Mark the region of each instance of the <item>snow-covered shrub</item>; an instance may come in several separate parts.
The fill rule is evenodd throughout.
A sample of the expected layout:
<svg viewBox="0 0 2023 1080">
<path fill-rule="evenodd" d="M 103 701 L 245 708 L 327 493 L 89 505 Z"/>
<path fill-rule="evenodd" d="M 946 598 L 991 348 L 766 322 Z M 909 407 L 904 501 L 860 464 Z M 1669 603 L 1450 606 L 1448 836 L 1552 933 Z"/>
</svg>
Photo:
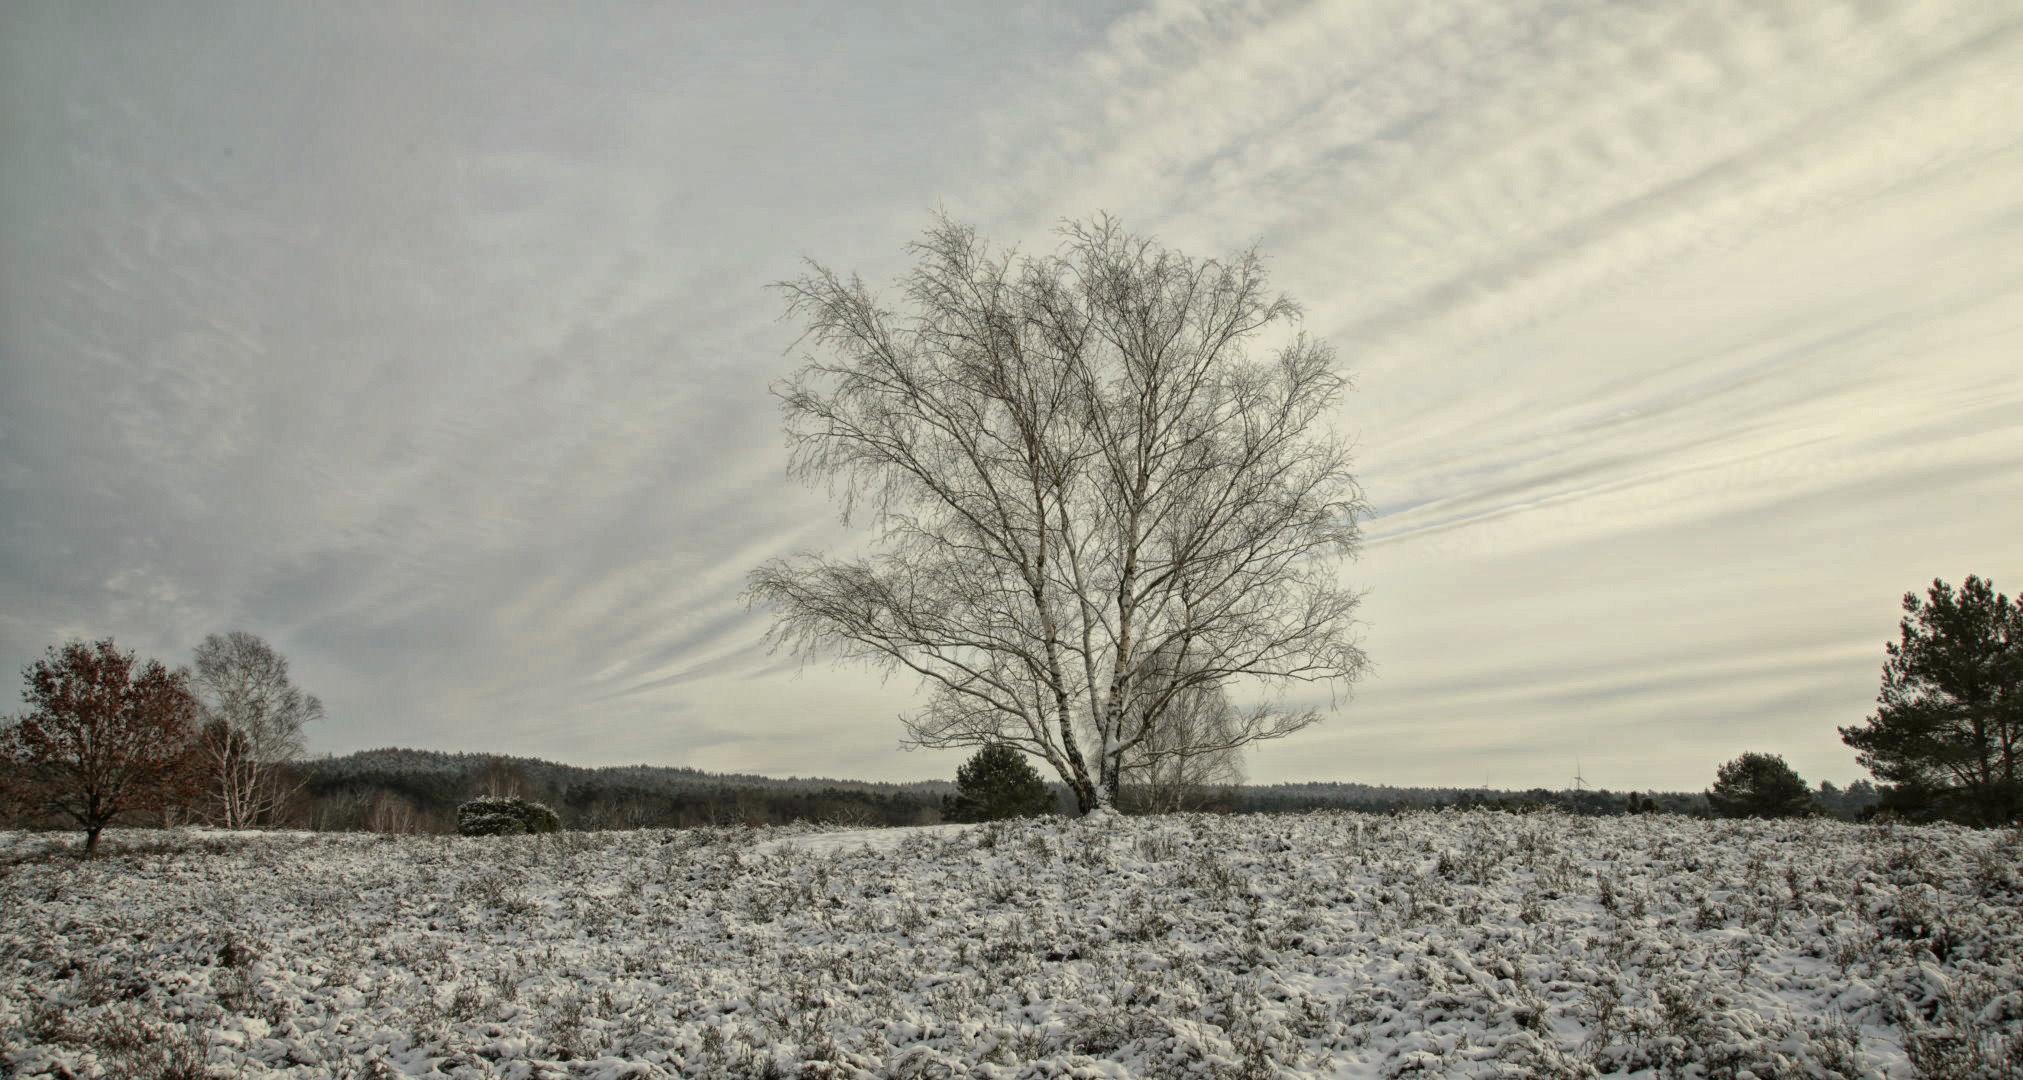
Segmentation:
<svg viewBox="0 0 2023 1080">
<path fill-rule="evenodd" d="M 560 828 L 559 816 L 551 809 L 543 804 L 522 799 L 496 796 L 483 796 L 459 805 L 457 810 L 459 833 L 468 836 L 486 836 L 557 832 Z"/>
<path fill-rule="evenodd" d="M 458 807 L 459 833 L 466 836 L 520 835 L 531 831 L 518 815 L 507 809 L 490 804 L 500 801 L 487 798 L 464 803 Z"/>
<path fill-rule="evenodd" d="M 561 823 L 558 815 L 554 810 L 542 803 L 517 800 L 516 811 L 532 833 L 554 833 L 561 831 Z"/>
</svg>

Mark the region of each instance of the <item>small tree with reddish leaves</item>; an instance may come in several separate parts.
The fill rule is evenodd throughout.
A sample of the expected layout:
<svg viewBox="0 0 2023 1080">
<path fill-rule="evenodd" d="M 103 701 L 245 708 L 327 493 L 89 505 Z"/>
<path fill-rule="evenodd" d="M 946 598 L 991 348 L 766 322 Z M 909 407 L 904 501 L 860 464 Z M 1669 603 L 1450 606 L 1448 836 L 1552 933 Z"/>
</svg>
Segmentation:
<svg viewBox="0 0 2023 1080">
<path fill-rule="evenodd" d="M 86 832 L 85 858 L 94 856 L 102 830 L 125 813 L 183 805 L 192 797 L 189 753 L 198 707 L 185 672 L 171 671 L 156 659 L 140 664 L 133 653 L 118 653 L 111 637 L 89 644 L 77 641 L 49 649 L 47 657 L 25 669 L 23 699 L 32 709 L 0 734 L 0 759 L 6 760 L 11 797 L 31 808 L 73 819 Z"/>
</svg>

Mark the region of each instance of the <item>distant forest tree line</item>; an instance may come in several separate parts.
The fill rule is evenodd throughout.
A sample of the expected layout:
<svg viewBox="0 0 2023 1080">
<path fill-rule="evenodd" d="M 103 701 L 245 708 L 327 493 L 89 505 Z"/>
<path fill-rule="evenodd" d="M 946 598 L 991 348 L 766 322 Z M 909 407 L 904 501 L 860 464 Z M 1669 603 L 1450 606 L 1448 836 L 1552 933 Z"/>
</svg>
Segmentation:
<svg viewBox="0 0 2023 1080">
<path fill-rule="evenodd" d="M 455 831 L 457 805 L 482 795 L 518 797 L 546 804 L 559 812 L 566 828 L 583 830 L 777 824 L 800 820 L 878 826 L 916 825 L 937 822 L 942 798 L 955 790 L 950 782 L 883 783 L 820 778 L 776 778 L 644 765 L 589 768 L 521 757 L 399 749 L 381 749 L 296 764 L 301 787 L 280 824 L 313 829 L 445 833 Z"/>
<path fill-rule="evenodd" d="M 961 816 L 945 813 L 958 788 L 951 782 L 879 783 L 818 778 L 778 778 L 651 766 L 584 768 L 529 758 L 384 749 L 299 764 L 305 781 L 287 814 L 275 823 L 311 829 L 454 832 L 456 805 L 481 795 L 513 795 L 545 803 L 561 812 L 566 828 L 586 830 L 784 824 L 800 821 L 871 827 L 932 824 Z M 1544 810 L 1600 816 L 1634 813 L 1711 814 L 1708 797 L 1702 792 L 1615 792 L 1604 789 L 1503 791 L 1483 788 L 1396 787 L 1355 783 L 1293 783 L 1233 786 L 1205 795 L 1195 808 L 1216 813 L 1292 813 L 1326 809 L 1386 813 L 1421 810 L 1482 808 L 1521 812 Z M 1873 784 L 1860 780 L 1844 789 L 1826 781 L 1811 793 L 1818 813 L 1859 821 L 1881 798 Z M 1053 782 L 1054 812 L 1072 813 L 1075 798 L 1067 784 Z M 1127 788 L 1121 801 L 1128 813 L 1135 808 L 1133 793 Z"/>
<path fill-rule="evenodd" d="M 290 795 L 251 825 L 319 830 L 444 834 L 457 832 L 457 806 L 482 795 L 504 795 L 539 801 L 558 810 L 567 829 L 591 830 L 787 824 L 798 821 L 880 827 L 939 823 L 957 786 L 951 782 L 882 783 L 818 778 L 776 778 L 644 765 L 590 768 L 521 757 L 389 748 L 288 764 L 280 771 Z M 1213 813 L 1285 813 L 1332 809 L 1379 813 L 1456 808 L 1486 808 L 1520 812 L 1549 809 L 1591 816 L 1654 812 L 1704 815 L 1711 811 L 1703 793 L 1462 789 L 1335 783 L 1294 783 L 1227 787 L 1200 805 Z M 1820 812 L 1854 821 L 1877 802 L 1877 790 L 1865 781 L 1843 789 L 1823 783 L 1815 796 Z M 197 804 L 154 806 L 137 823 L 182 823 L 202 821 Z M 67 823 L 45 813 L 18 814 L 10 824 L 53 826 Z M 1075 805 L 1066 784 L 1048 784 L 1062 813 Z"/>
</svg>

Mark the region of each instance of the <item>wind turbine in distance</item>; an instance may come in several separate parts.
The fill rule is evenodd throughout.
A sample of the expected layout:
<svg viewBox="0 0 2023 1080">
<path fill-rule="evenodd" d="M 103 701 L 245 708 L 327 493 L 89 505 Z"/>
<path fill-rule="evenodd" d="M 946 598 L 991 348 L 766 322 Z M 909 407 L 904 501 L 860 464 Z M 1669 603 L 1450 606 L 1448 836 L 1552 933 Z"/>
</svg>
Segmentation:
<svg viewBox="0 0 2023 1080">
<path fill-rule="evenodd" d="M 1579 757 L 1577 755 L 1576 762 L 1576 770 L 1573 779 L 1576 786 L 1576 792 L 1578 793 L 1584 790 L 1585 781 L 1583 776 Z"/>
</svg>

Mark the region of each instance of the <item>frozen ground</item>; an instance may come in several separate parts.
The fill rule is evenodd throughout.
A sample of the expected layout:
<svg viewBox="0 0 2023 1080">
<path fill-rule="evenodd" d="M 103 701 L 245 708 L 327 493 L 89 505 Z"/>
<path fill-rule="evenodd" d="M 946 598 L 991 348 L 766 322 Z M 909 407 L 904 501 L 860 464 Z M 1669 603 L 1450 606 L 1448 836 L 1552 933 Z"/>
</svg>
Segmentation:
<svg viewBox="0 0 2023 1080">
<path fill-rule="evenodd" d="M 2013 832 L 1443 812 L 1409 816 L 1177 817 L 846 833 L 739 829 L 475 839 L 334 834 L 111 834 L 115 855 L 90 865 L 41 854 L 45 837 L 0 836 L 0 1075 L 19 1077 L 1426 1077 L 1995 1077 L 2023 1075 L 2023 839 Z"/>
<path fill-rule="evenodd" d="M 851 852 L 889 852 L 905 844 L 917 844 L 927 839 L 953 840 L 977 827 L 969 825 L 946 824 L 913 828 L 881 828 L 807 832 L 771 830 L 758 834 L 764 836 L 749 847 L 754 855 L 774 854 L 789 848 L 801 854 L 830 856 Z"/>
</svg>

